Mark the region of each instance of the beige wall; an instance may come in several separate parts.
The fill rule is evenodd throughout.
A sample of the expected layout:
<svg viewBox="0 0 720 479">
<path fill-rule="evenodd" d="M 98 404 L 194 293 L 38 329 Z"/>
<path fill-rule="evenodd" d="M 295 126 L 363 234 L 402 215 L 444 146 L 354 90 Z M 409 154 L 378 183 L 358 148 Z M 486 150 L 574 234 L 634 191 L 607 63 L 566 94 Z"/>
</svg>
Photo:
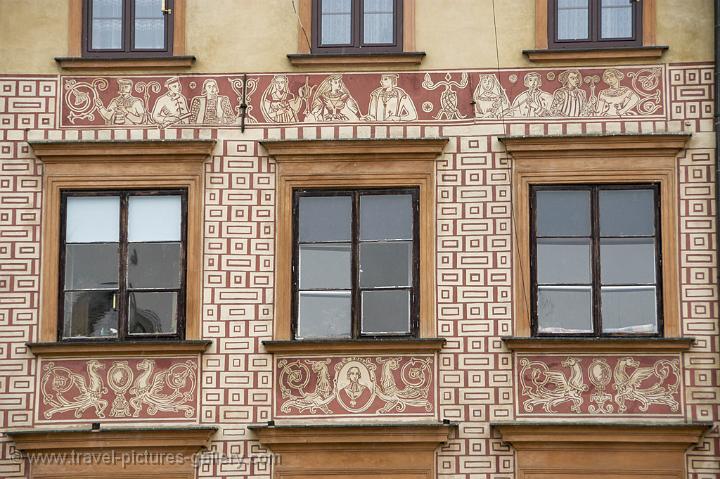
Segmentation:
<svg viewBox="0 0 720 479">
<path fill-rule="evenodd" d="M 499 52 L 496 57 L 493 0 L 416 0 L 416 49 L 427 52 L 427 56 L 418 68 L 426 69 L 495 67 L 499 56 L 500 67 L 530 66 L 521 50 L 534 48 L 534 20 L 535 0 L 495 0 Z M 187 0 L 187 53 L 198 57 L 193 72 L 294 71 L 285 55 L 297 50 L 297 18 L 290 0 Z M 0 0 L 0 73 L 58 73 L 53 57 L 67 55 L 68 0 Z M 662 62 L 712 61 L 713 33 L 712 2 L 708 0 L 657 0 L 657 43 L 671 47 L 663 57 Z"/>
</svg>

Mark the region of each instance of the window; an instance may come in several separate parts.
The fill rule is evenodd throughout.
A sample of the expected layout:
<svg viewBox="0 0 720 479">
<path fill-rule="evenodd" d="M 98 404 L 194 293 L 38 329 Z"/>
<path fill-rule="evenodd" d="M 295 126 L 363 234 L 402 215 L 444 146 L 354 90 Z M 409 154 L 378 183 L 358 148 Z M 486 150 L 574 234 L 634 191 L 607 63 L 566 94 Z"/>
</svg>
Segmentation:
<svg viewBox="0 0 720 479">
<path fill-rule="evenodd" d="M 294 335 L 296 339 L 322 338 L 352 338 L 395 335 L 416 336 L 418 329 L 418 188 L 408 189 L 347 190 L 295 190 L 293 207 L 295 247 L 293 270 L 294 320 Z"/>
<path fill-rule="evenodd" d="M 551 48 L 579 47 L 584 48 L 599 48 L 617 46 L 642 46 L 642 9 L 639 1 L 633 0 L 549 0 L 548 5 L 548 35 Z"/>
<path fill-rule="evenodd" d="M 342 53 L 361 53 L 402 52 L 402 0 L 313 0 L 313 38 L 312 52 L 333 54 Z"/>
<path fill-rule="evenodd" d="M 144 338 L 184 338 L 185 240 L 186 192 L 177 190 L 133 191 L 106 191 L 62 192 L 62 202 L 61 289 L 63 297 L 60 301 L 62 324 L 58 332 L 61 339 L 96 338 L 139 339 Z"/>
<path fill-rule="evenodd" d="M 662 297 L 660 285 L 659 189 L 657 185 L 544 185 L 531 187 L 531 264 L 533 280 L 533 335 L 573 334 L 578 335 L 658 334 L 662 329 Z"/>
<path fill-rule="evenodd" d="M 173 27 L 172 0 L 84 0 L 83 56 L 89 57 L 138 56 L 136 57 L 169 56 L 173 54 Z"/>
</svg>

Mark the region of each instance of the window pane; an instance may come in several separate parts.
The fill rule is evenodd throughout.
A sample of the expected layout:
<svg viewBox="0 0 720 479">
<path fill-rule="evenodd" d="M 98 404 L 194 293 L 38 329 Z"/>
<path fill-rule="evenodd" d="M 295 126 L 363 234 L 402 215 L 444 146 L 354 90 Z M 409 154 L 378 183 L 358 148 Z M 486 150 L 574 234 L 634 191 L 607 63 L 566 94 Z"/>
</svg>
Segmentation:
<svg viewBox="0 0 720 479">
<path fill-rule="evenodd" d="M 130 334 L 172 334 L 176 332 L 177 328 L 177 305 L 178 293 L 174 292 L 131 292 L 129 296 L 128 307 L 128 330 Z"/>
<path fill-rule="evenodd" d="M 591 240 L 583 238 L 554 238 L 552 239 L 537 239 L 537 283 L 542 284 L 591 284 Z"/>
<path fill-rule="evenodd" d="M 92 39 L 91 49 L 122 49 L 122 0 L 93 0 L 92 7 Z"/>
<path fill-rule="evenodd" d="M 645 189 L 630 189 L 626 190 L 600 190 L 599 197 L 600 231 L 601 236 L 613 236 L 640 235 L 653 236 L 655 232 L 655 196 L 653 190 Z"/>
<path fill-rule="evenodd" d="M 64 308 L 64 337 L 116 337 L 118 324 L 117 310 L 113 308 L 113 298 L 117 292 L 111 291 L 84 291 L 65 293 Z"/>
<path fill-rule="evenodd" d="M 574 190 L 541 190 L 536 192 L 536 236 L 590 236 L 590 192 Z"/>
<path fill-rule="evenodd" d="M 135 0 L 134 39 L 134 49 L 165 49 L 165 19 L 161 9 L 162 0 Z"/>
<path fill-rule="evenodd" d="M 588 0 L 557 0 L 557 36 L 558 40 L 583 40 L 589 38 L 589 9 Z"/>
<path fill-rule="evenodd" d="M 363 42 L 366 44 L 389 44 L 394 43 L 394 0 L 364 0 L 364 19 L 363 17 L 364 31 Z"/>
<path fill-rule="evenodd" d="M 95 196 L 79 197 L 73 196 L 67 198 L 66 227 L 66 243 L 119 242 L 119 217 L 120 201 L 118 196 Z"/>
<path fill-rule="evenodd" d="M 632 7 L 631 0 L 602 0 L 601 31 L 601 37 L 604 39 L 625 38 L 629 38 L 633 36 L 632 14 Z"/>
<path fill-rule="evenodd" d="M 348 196 L 329 197 L 299 197 L 299 242 L 328 241 L 351 241 L 352 198 Z"/>
<path fill-rule="evenodd" d="M 104 244 L 66 244 L 65 259 L 64 284 L 64 290 L 81 289 L 114 289 L 118 288 L 119 255 L 117 243 Z"/>
<path fill-rule="evenodd" d="M 394 290 L 390 291 L 362 291 L 362 332 L 366 334 L 391 333 L 410 333 L 410 292 L 406 290 Z"/>
<path fill-rule="evenodd" d="M 538 302 L 537 306 L 538 316 L 538 333 L 587 333 L 592 332 L 592 296 L 591 287 L 560 287 L 556 286 L 544 287 L 540 286 L 538 290 Z"/>
<path fill-rule="evenodd" d="M 180 196 L 174 195 L 172 196 L 131 196 L 128 201 L 128 242 L 159 241 L 181 241 L 181 222 L 182 208 Z"/>
<path fill-rule="evenodd" d="M 655 287 L 602 287 L 602 323 L 604 332 L 643 333 L 657 333 L 656 292 Z"/>
<path fill-rule="evenodd" d="M 412 264 L 413 244 L 409 242 L 393 242 L 389 243 L 365 243 L 360 245 L 360 287 L 368 287 L 411 286 L 412 278 Z"/>
<path fill-rule="evenodd" d="M 345 337 L 351 337 L 351 292 L 300 292 L 299 297 L 299 310 L 297 339 L 318 338 Z"/>
<path fill-rule="evenodd" d="M 413 220 L 412 195 L 363 195 L 360 199 L 360 239 L 364 240 L 413 239 Z"/>
<path fill-rule="evenodd" d="M 655 242 L 653 238 L 614 238 L 601 240 L 601 272 L 602 284 L 650 284 L 655 283 Z"/>
<path fill-rule="evenodd" d="M 129 243 L 128 248 L 128 287 L 133 289 L 140 288 L 166 288 L 171 289 L 180 287 L 181 277 L 182 249 L 180 243 Z"/>
<path fill-rule="evenodd" d="M 315 244 L 313 245 L 300 245 L 299 250 L 299 275 L 300 289 L 351 289 L 351 244 Z"/>
<path fill-rule="evenodd" d="M 322 17 L 321 22 L 321 44 L 326 45 L 344 45 L 352 43 L 351 35 L 352 31 L 352 15 L 351 8 L 352 0 L 322 0 L 321 5 L 321 13 Z"/>
</svg>

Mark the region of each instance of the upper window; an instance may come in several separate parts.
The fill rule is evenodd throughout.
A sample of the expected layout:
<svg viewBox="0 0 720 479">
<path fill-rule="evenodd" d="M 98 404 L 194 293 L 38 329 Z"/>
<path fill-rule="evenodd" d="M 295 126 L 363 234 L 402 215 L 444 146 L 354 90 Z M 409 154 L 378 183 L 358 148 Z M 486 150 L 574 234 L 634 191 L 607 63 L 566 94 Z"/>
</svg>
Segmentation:
<svg viewBox="0 0 720 479">
<path fill-rule="evenodd" d="M 172 54 L 172 37 L 173 27 L 172 0 L 84 0 L 83 56 L 111 57 L 116 56 L 163 56 Z"/>
<path fill-rule="evenodd" d="M 402 189 L 344 190 L 295 190 L 293 211 L 294 225 L 293 291 L 294 301 L 294 335 L 297 339 L 320 338 L 352 338 L 386 336 L 416 336 L 418 332 L 418 278 L 419 274 L 418 247 L 418 188 Z"/>
<path fill-rule="evenodd" d="M 559 48 L 569 47 L 578 48 L 599 48 L 615 46 L 640 46 L 642 42 L 642 9 L 639 1 L 633 0 L 549 0 L 548 5 L 548 38 L 550 47 Z"/>
<path fill-rule="evenodd" d="M 403 48 L 402 43 L 402 0 L 313 0 L 313 53 L 362 53 L 401 52 Z"/>
<path fill-rule="evenodd" d="M 538 335 L 572 334 L 597 336 L 627 334 L 658 335 L 662 330 L 661 257 L 660 240 L 659 187 L 654 185 L 548 186 L 531 186 L 531 257 L 533 334 Z"/>
<path fill-rule="evenodd" d="M 62 201 L 60 289 L 61 295 L 58 334 L 61 339 L 114 338 L 120 339 L 165 338 L 179 339 L 184 337 L 186 204 L 186 190 L 131 190 L 130 191 L 90 192 L 67 191 L 62 194 Z"/>
</svg>

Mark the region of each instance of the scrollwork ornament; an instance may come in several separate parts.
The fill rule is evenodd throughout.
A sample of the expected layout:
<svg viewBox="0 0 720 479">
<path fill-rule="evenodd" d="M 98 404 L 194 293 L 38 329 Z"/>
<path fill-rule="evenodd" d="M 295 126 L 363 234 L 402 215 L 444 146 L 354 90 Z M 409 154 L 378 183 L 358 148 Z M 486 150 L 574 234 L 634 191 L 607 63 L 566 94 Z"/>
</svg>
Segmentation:
<svg viewBox="0 0 720 479">
<path fill-rule="evenodd" d="M 588 368 L 588 377 L 590 381 L 595 387 L 595 392 L 592 393 L 590 399 L 598 405 L 590 404 L 588 408 L 590 413 L 595 414 L 612 413 L 614 410 L 613 404 L 605 404 L 612 400 L 612 395 L 605 392 L 605 388 L 608 386 L 612 379 L 612 369 L 605 359 L 594 359 Z"/>
<path fill-rule="evenodd" d="M 68 119 L 73 125 L 77 119 L 86 119 L 92 121 L 95 119 L 95 113 L 98 109 L 98 104 L 100 100 L 99 92 L 107 90 L 108 86 L 108 81 L 103 78 L 95 78 L 88 82 L 79 82 L 74 79 L 67 79 L 64 85 L 65 93 L 64 98 L 65 104 L 70 111 L 67 116 Z"/>
<path fill-rule="evenodd" d="M 133 384 L 134 374 L 127 361 L 116 361 L 108 371 L 107 376 L 107 380 L 108 384 L 115 394 L 115 397 L 112 403 L 111 411 L 110 415 L 114 417 L 125 417 L 130 416 L 130 405 L 125 396 L 127 392 Z"/>
<path fill-rule="evenodd" d="M 641 114 L 649 115 L 654 113 L 662 107 L 661 91 L 658 87 L 660 83 L 662 70 L 656 67 L 643 69 L 636 72 L 630 72 L 626 74 L 630 77 L 633 90 L 640 96 L 640 100 L 637 106 L 637 111 Z"/>
</svg>

